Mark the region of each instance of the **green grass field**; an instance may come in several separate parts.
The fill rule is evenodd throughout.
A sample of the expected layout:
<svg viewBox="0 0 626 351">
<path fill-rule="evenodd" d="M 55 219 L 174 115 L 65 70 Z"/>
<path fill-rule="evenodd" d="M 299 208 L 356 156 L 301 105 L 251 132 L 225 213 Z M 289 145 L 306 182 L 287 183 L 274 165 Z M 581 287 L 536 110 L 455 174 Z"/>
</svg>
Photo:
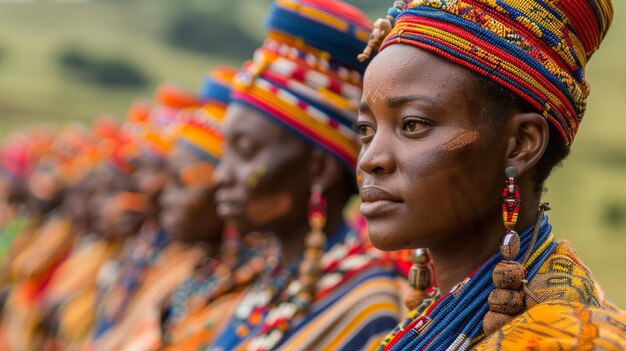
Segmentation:
<svg viewBox="0 0 626 351">
<path fill-rule="evenodd" d="M 0 138 L 14 129 L 41 122 L 61 123 L 72 120 L 89 121 L 102 112 L 123 116 L 131 100 L 138 96 L 150 97 L 159 81 L 174 80 L 193 88 L 197 87 L 203 74 L 218 63 L 240 65 L 240 61 L 218 55 L 199 54 L 172 48 L 161 39 L 166 11 L 153 0 L 135 1 L 111 1 L 73 2 L 0 3 Z M 626 3 L 615 0 L 616 12 L 612 27 L 600 50 L 590 62 L 587 73 L 592 89 L 587 113 L 568 161 L 550 179 L 546 198 L 554 208 L 550 213 L 557 237 L 570 239 L 606 290 L 609 298 L 622 307 L 626 307 L 626 189 L 626 92 L 626 47 L 623 43 L 626 32 Z M 69 79 L 58 66 L 55 59 L 60 50 L 69 45 L 78 45 L 105 57 L 122 57 L 141 66 L 151 78 L 151 83 L 147 88 L 108 90 Z M 263 2 L 252 0 L 242 1 L 240 10 L 241 22 L 250 33 L 260 38 L 264 7 Z M 382 1 L 380 11 L 371 15 L 383 15 L 391 1 Z"/>
</svg>

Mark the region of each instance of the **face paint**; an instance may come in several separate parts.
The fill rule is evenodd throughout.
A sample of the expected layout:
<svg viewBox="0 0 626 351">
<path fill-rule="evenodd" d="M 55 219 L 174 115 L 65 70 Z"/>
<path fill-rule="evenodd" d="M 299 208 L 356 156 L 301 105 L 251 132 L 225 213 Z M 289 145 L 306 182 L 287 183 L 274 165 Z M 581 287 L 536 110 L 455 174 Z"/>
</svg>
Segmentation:
<svg viewBox="0 0 626 351">
<path fill-rule="evenodd" d="M 429 52 L 402 45 L 394 45 L 380 53 L 369 65 L 365 75 L 364 95 L 389 81 L 393 82 L 385 101 L 362 101 L 365 106 L 359 115 L 359 125 L 366 127 L 361 132 L 363 145 L 358 167 L 362 171 L 361 198 L 361 212 L 367 221 L 369 238 L 378 249 L 395 250 L 408 248 L 445 246 L 465 235 L 459 228 L 479 228 L 498 205 L 498 195 L 501 191 L 498 180 L 502 177 L 503 143 L 482 142 L 485 135 L 490 135 L 491 126 L 480 117 L 480 112 L 486 103 L 486 98 L 477 89 L 470 89 L 475 79 L 471 73 Z M 395 67 L 389 76 L 379 76 L 369 72 L 385 71 L 386 67 Z M 406 123 L 414 120 L 418 125 L 411 127 Z M 406 68 L 397 62 L 411 62 Z"/>
<path fill-rule="evenodd" d="M 443 150 L 452 151 L 459 149 L 475 142 L 479 139 L 480 135 L 478 131 L 470 131 L 459 129 L 449 133 L 447 137 L 443 140 L 442 145 Z"/>
<path fill-rule="evenodd" d="M 247 180 L 247 182 L 249 189 L 255 189 L 258 185 L 263 176 L 265 175 L 267 170 L 267 166 L 264 164 L 259 164 L 254 172 Z"/>
<path fill-rule="evenodd" d="M 245 214 L 250 223 L 256 226 L 262 226 L 282 217 L 290 211 L 292 207 L 292 198 L 290 194 L 286 193 L 280 193 L 278 194 L 265 196 L 255 199 L 245 206 Z"/>
<path fill-rule="evenodd" d="M 374 103 L 378 101 L 382 101 L 386 99 L 391 88 L 392 82 L 391 80 L 388 80 L 378 85 L 369 91 L 366 99 Z M 385 70 L 381 68 L 374 71 L 377 71 L 371 74 L 385 76 L 389 76 L 391 71 L 391 67 L 386 67 Z"/>
</svg>

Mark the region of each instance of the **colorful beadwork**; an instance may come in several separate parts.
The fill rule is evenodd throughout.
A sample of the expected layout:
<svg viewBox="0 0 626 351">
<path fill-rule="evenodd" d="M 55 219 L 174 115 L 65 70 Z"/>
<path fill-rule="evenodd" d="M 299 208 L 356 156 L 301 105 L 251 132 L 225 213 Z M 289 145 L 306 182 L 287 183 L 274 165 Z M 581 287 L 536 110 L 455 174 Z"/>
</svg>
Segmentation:
<svg viewBox="0 0 626 351">
<path fill-rule="evenodd" d="M 536 1 L 502 0 L 414 0 L 398 15 L 394 27 L 381 46 L 381 50 L 396 43 L 404 43 L 430 51 L 485 76 L 517 94 L 545 116 L 559 133 L 566 144 L 571 145 L 585 111 L 589 87 L 585 77 L 585 66 L 605 35 L 612 20 L 613 8 L 610 0 Z"/>
<path fill-rule="evenodd" d="M 298 279 L 293 281 L 286 289 L 288 298 L 270 313 L 260 334 L 251 341 L 249 350 L 271 350 L 279 343 L 290 328 L 293 318 L 304 315 L 307 311 L 314 298 L 315 289 L 322 272 L 320 261 L 324 253 L 327 242 L 323 229 L 326 223 L 326 201 L 322 194 L 322 188 L 318 185 L 314 185 L 310 196 L 308 216 L 311 229 L 305 240 L 305 252 L 298 268 Z"/>
<path fill-rule="evenodd" d="M 507 170 L 507 176 L 506 185 L 503 191 L 502 198 L 502 214 L 505 227 L 508 231 L 513 231 L 517 222 L 520 209 L 521 201 L 519 187 L 516 183 L 515 179 L 517 171 L 514 167 L 509 167 Z"/>
<path fill-rule="evenodd" d="M 405 300 L 405 305 L 410 311 L 422 304 L 423 300 L 429 296 L 429 289 L 433 288 L 434 276 L 434 266 L 428 250 L 429 249 L 421 248 L 415 250 L 412 258 L 413 262 L 408 275 L 408 281 L 412 288 L 414 289 Z"/>
<path fill-rule="evenodd" d="M 175 132 L 176 142 L 190 149 L 203 159 L 215 165 L 222 156 L 223 136 L 223 127 L 226 109 L 229 102 L 229 97 L 235 74 L 233 69 L 224 66 L 220 66 L 210 72 L 203 82 L 202 95 L 198 97 L 201 102 L 200 106 L 187 107 L 178 113 L 179 125 Z"/>
<path fill-rule="evenodd" d="M 487 301 L 490 293 L 495 288 L 490 275 L 501 258 L 500 255 L 495 255 L 469 275 L 466 279 L 446 294 L 442 296 L 436 291 L 433 298 L 424 300 L 422 305 L 411 312 L 408 319 L 397 327 L 385 340 L 378 349 L 379 351 L 388 350 L 466 350 L 475 342 L 483 337 L 483 318 L 489 309 Z M 525 252 L 530 249 L 534 254 L 526 263 L 527 279 L 532 279 L 545 260 L 556 246 L 547 217 L 543 216 L 540 223 L 536 227 L 532 227 L 521 234 L 521 250 Z M 537 239 L 533 240 L 533 231 L 537 229 Z M 515 258 L 520 259 L 521 253 Z"/>
<path fill-rule="evenodd" d="M 338 1 L 306 0 L 279 0 L 273 4 L 266 22 L 269 33 L 264 45 L 255 52 L 253 61 L 245 66 L 237 76 L 232 98 L 234 103 L 241 104 L 258 111 L 308 142 L 313 144 L 337 158 L 350 172 L 354 172 L 359 149 L 357 136 L 352 127 L 357 115 L 357 104 L 361 97 L 362 77 L 365 67 L 355 59 L 365 44 L 372 26 L 366 17 L 353 7 Z"/>
</svg>

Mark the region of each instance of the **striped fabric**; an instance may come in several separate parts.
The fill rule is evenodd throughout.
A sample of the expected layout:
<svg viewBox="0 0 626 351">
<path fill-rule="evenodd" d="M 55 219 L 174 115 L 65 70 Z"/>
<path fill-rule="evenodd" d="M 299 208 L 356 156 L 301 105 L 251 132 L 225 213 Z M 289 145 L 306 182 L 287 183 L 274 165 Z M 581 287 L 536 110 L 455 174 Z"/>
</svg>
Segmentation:
<svg viewBox="0 0 626 351">
<path fill-rule="evenodd" d="M 176 134 L 176 142 L 189 148 L 202 158 L 216 165 L 222 155 L 223 135 L 223 125 L 226 108 L 230 100 L 230 88 L 236 72 L 234 69 L 224 66 L 220 66 L 211 71 L 205 79 L 201 88 L 199 98 L 202 102 L 200 107 L 191 107 L 182 111 L 182 120 Z"/>
<path fill-rule="evenodd" d="M 356 118 L 357 104 L 361 97 L 362 76 L 365 66 L 356 60 L 356 56 L 367 42 L 371 26 L 364 14 L 349 5 L 337 0 L 276 0 L 272 6 L 267 21 L 268 35 L 264 45 L 255 52 L 254 58 L 237 76 L 232 97 L 234 102 L 256 110 L 312 145 L 320 148 L 336 158 L 350 171 L 354 172 L 359 147 L 355 133 L 352 128 Z"/>
<path fill-rule="evenodd" d="M 393 268 L 385 265 L 379 265 L 380 261 L 373 265 L 369 265 L 361 270 L 352 277 L 325 294 L 318 295 L 318 299 L 312 306 L 311 312 L 306 318 L 295 325 L 292 333 L 287 336 L 288 340 L 279 347 L 283 350 L 365 350 L 374 348 L 379 345 L 386 335 L 397 323 L 401 315 L 397 281 L 394 278 Z"/>
<path fill-rule="evenodd" d="M 382 45 L 381 50 L 397 43 L 405 43 L 433 52 L 489 78 L 515 93 L 544 115 L 569 146 L 572 142 L 585 112 L 589 88 L 585 76 L 585 66 L 592 55 L 598 48 L 607 31 L 613 17 L 613 8 L 610 0 L 571 0 L 553 1 L 539 0 L 533 1 L 511 0 L 414 0 L 397 17 L 394 28 Z"/>
<path fill-rule="evenodd" d="M 368 247 L 354 230 L 345 224 L 340 230 L 329 237 L 330 242 L 326 252 L 321 259 L 322 265 L 327 267 L 317 285 L 315 298 L 307 314 L 294 320 L 289 332 L 273 350 L 364 350 L 373 349 L 378 346 L 388 332 L 396 326 L 402 314 L 400 307 L 402 303 L 399 291 L 401 285 L 397 271 L 391 262 L 383 257 L 382 253 Z M 277 304 L 272 304 L 255 326 L 249 322 L 239 321 L 236 313 L 208 350 L 241 350 L 258 349 L 250 343 L 264 324 L 276 310 Z M 255 291 L 253 286 L 250 293 Z"/>
<path fill-rule="evenodd" d="M 227 66 L 218 66 L 209 72 L 204 78 L 198 93 L 199 99 L 205 103 L 215 103 L 221 105 L 226 105 L 230 100 L 230 96 L 232 83 L 237 72 L 237 70 Z"/>
</svg>

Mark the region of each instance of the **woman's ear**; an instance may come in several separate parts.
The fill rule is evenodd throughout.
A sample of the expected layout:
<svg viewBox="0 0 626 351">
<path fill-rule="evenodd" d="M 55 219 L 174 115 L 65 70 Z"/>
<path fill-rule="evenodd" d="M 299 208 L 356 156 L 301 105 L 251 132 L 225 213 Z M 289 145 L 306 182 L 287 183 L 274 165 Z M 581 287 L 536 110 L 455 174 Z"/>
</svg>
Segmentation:
<svg viewBox="0 0 626 351">
<path fill-rule="evenodd" d="M 549 142 L 549 127 L 545 118 L 537 113 L 532 112 L 530 113 L 519 113 L 515 114 L 507 121 L 505 129 L 509 136 L 507 150 L 505 156 L 505 166 L 513 166 L 517 168 L 519 176 L 523 175 L 531 169 L 537 164 L 544 154 Z"/>
<path fill-rule="evenodd" d="M 316 184 L 321 186 L 323 193 L 329 189 L 341 178 L 342 171 L 342 167 L 336 159 L 319 149 L 313 149 L 312 160 L 310 168 L 312 184 Z"/>
</svg>

